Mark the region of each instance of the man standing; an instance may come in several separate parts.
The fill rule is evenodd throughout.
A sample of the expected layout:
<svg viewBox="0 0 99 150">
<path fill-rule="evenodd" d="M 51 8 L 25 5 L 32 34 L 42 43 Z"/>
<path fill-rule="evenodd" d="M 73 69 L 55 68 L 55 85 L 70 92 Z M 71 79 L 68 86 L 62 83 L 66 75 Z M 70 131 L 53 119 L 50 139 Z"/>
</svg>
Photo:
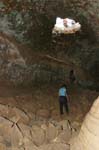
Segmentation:
<svg viewBox="0 0 99 150">
<path fill-rule="evenodd" d="M 71 84 L 75 83 L 76 81 L 76 79 L 75 74 L 73 69 L 71 70 L 70 71 L 69 76 L 69 80 Z"/>
<path fill-rule="evenodd" d="M 64 114 L 63 110 L 63 106 L 64 107 L 67 113 L 68 114 L 69 114 L 69 110 L 68 105 L 69 98 L 67 94 L 66 84 L 65 86 L 65 84 L 61 86 L 59 90 L 59 99 L 60 111 L 60 115 L 63 115 Z"/>
</svg>

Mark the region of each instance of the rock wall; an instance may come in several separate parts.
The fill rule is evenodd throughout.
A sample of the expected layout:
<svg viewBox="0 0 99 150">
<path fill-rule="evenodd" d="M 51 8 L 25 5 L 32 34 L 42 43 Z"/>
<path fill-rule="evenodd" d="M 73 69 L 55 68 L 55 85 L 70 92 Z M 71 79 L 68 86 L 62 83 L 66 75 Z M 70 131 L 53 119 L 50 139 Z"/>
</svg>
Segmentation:
<svg viewBox="0 0 99 150">
<path fill-rule="evenodd" d="M 98 108 L 99 102 L 99 97 L 98 97 L 95 102 L 94 102 L 92 107 L 86 116 L 82 125 L 80 132 L 77 137 L 71 140 L 71 144 L 70 149 L 73 150 L 84 150 L 82 149 L 89 150 L 93 149 L 98 150 L 99 148 L 98 140 L 99 138 L 99 122 L 98 118 L 99 112 Z"/>
<path fill-rule="evenodd" d="M 21 51 L 17 44 L 11 38 L 6 36 L 6 35 L 1 33 L 0 36 L 0 80 L 2 79 L 7 80 L 15 84 L 23 85 L 32 84 L 37 83 L 35 84 L 44 83 L 58 83 L 62 81 L 65 81 L 68 74 L 66 74 L 67 71 L 68 70 L 63 68 L 58 66 L 58 65 L 55 67 L 50 65 L 43 62 L 35 62 L 31 64 L 28 64 L 27 62 L 20 52 Z"/>
<path fill-rule="evenodd" d="M 34 49 L 34 51 L 40 50 L 41 51 L 47 51 L 52 54 L 57 56 L 61 53 L 63 54 L 62 58 L 66 56 L 67 55 L 72 58 L 74 63 L 81 66 L 84 69 L 93 77 L 93 80 L 96 84 L 98 80 L 99 82 L 99 72 L 97 68 L 99 68 L 99 53 L 98 48 L 99 48 L 98 44 L 99 38 L 99 28 L 98 24 L 99 20 L 99 11 L 98 6 L 99 8 L 99 4 L 98 0 L 60 0 L 55 1 L 43 0 L 36 0 L 38 1 L 32 0 L 26 0 L 28 1 L 23 0 L 17 1 L 19 0 L 13 1 L 0 0 L 0 31 L 1 31 L 11 36 L 14 36 L 18 41 L 18 42 L 27 44 Z M 63 17 L 69 17 L 74 19 L 82 24 L 82 28 L 81 32 L 77 33 L 77 34 L 65 37 L 59 37 L 59 40 L 55 39 L 52 38 L 51 32 L 55 22 L 55 20 L 57 16 Z M 60 51 L 61 48 L 61 52 Z"/>
</svg>

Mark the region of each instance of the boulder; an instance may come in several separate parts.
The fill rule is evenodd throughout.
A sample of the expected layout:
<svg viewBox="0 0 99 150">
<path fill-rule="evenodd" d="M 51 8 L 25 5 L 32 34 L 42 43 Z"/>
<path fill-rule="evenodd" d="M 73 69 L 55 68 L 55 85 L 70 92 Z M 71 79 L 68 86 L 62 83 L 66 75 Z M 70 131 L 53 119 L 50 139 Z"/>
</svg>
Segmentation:
<svg viewBox="0 0 99 150">
<path fill-rule="evenodd" d="M 35 146 L 31 140 L 25 137 L 24 140 L 24 146 L 26 150 L 39 150 L 37 146 Z"/>
<path fill-rule="evenodd" d="M 82 125 L 79 133 L 77 137 L 74 137 L 72 140 L 71 138 L 70 145 L 70 149 L 73 150 L 99 150 L 99 96 L 93 104 L 92 107 L 86 116 Z"/>
<path fill-rule="evenodd" d="M 18 125 L 14 124 L 11 129 L 11 134 L 10 132 L 11 140 L 12 149 L 19 148 L 21 148 L 23 144 L 23 136 L 24 138 L 22 130 L 20 129 Z"/>
<path fill-rule="evenodd" d="M 4 139 L 6 139 L 6 141 L 10 142 L 11 140 L 11 132 L 13 124 L 13 123 L 5 118 L 1 117 L 0 118 L 0 135 L 3 136 Z"/>
<path fill-rule="evenodd" d="M 29 118 L 27 114 L 23 111 L 15 107 L 13 107 L 12 110 L 13 117 L 9 118 L 14 122 L 15 122 L 27 124 L 29 123 Z"/>
<path fill-rule="evenodd" d="M 50 142 L 56 138 L 58 134 L 58 130 L 57 129 L 53 124 L 49 123 L 48 124 L 47 126 L 46 124 L 41 126 L 41 128 L 43 128 L 45 132 L 46 136 L 47 143 L 48 142 Z"/>
<path fill-rule="evenodd" d="M 31 131 L 31 127 L 26 125 L 22 123 L 18 124 L 19 127 L 22 132 L 23 136 L 28 138 L 28 139 L 32 140 Z"/>
<path fill-rule="evenodd" d="M 31 130 L 32 136 L 32 140 L 35 145 L 38 146 L 42 145 L 45 141 L 45 134 L 43 130 L 43 129 L 40 128 L 40 127 L 33 125 Z"/>
</svg>

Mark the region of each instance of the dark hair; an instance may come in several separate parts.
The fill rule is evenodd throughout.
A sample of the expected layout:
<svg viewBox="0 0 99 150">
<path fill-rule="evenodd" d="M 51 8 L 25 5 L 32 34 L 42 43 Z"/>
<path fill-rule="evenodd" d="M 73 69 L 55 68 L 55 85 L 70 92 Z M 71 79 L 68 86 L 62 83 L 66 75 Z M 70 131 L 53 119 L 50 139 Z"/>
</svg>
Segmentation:
<svg viewBox="0 0 99 150">
<path fill-rule="evenodd" d="M 70 73 L 74 73 L 74 72 L 73 68 L 71 71 L 70 69 Z"/>
<path fill-rule="evenodd" d="M 66 89 L 66 84 L 64 84 L 60 87 L 65 87 Z"/>
</svg>

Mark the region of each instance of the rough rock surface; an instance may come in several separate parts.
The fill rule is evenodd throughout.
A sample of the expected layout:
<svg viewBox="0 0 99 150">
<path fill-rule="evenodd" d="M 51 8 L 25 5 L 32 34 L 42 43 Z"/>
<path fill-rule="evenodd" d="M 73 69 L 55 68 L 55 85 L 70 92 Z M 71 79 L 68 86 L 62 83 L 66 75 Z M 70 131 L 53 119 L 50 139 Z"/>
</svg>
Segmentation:
<svg viewBox="0 0 99 150">
<path fill-rule="evenodd" d="M 99 49 L 98 43 L 99 39 L 99 25 L 98 27 L 99 19 L 99 1 L 97 0 L 59 0 L 55 1 L 43 0 L 44 1 L 39 0 L 35 1 L 35 0 L 30 1 L 30 0 L 11 1 L 1 0 L 0 3 L 0 31 L 15 37 L 19 42 L 26 43 L 30 46 L 35 50 L 41 50 L 48 51 L 55 54 L 55 55 L 59 55 L 61 50 L 63 54 L 63 58 L 66 54 L 73 58 L 73 62 L 77 63 L 78 66 L 78 64 L 86 70 L 92 75 L 94 82 L 95 82 L 99 81 L 99 70 L 98 72 L 99 64 L 99 53 L 98 49 Z M 59 37 L 59 40 L 56 39 L 56 43 L 53 44 L 54 41 L 52 37 L 51 32 L 57 16 L 63 17 L 61 18 L 68 17 L 73 18 L 81 23 L 82 27 L 81 32 L 72 36 Z"/>
<path fill-rule="evenodd" d="M 48 83 L 59 82 L 63 80 L 65 80 L 67 69 L 62 68 L 57 65 L 56 67 L 49 65 L 51 64 L 46 64 L 42 62 L 36 62 L 36 61 L 31 64 L 28 64 L 24 57 L 22 56 L 21 52 L 21 48 L 13 39 L 8 36 L 2 33 L 0 33 L 0 71 L 1 69 L 0 74 L 1 80 L 6 80 L 11 82 L 15 84 L 15 85 L 19 84 L 19 85 L 23 84 L 26 85 L 31 83 L 31 84 L 35 83 L 37 84 L 41 82 L 44 83 Z M 38 56 L 37 56 L 38 58 L 40 57 Z"/>
<path fill-rule="evenodd" d="M 61 139 L 61 135 L 59 141 L 53 140 L 56 139 L 63 131 L 64 130 L 58 127 L 60 123 L 58 121 L 56 126 L 52 123 L 50 122 L 43 123 L 38 118 L 38 120 L 34 120 L 32 125 L 31 123 L 30 125 L 31 120 L 28 121 L 30 122 L 26 122 L 26 119 L 24 118 L 23 111 L 19 109 L 20 110 L 16 111 L 16 115 L 15 117 L 19 115 L 19 111 L 20 113 L 21 120 L 12 119 L 12 116 L 15 112 L 16 108 L 12 107 L 11 108 L 5 105 L 1 104 L 0 106 L 1 108 L 3 107 L 7 108 L 4 112 L 4 109 L 1 110 L 0 119 L 0 146 L 1 150 L 3 150 L 6 148 L 13 150 L 13 149 L 17 150 L 17 149 L 21 150 L 26 149 L 33 150 L 33 149 L 37 150 L 48 149 L 50 148 L 52 150 L 57 148 L 55 147 L 60 147 L 60 149 L 64 149 L 69 150 L 69 144 L 65 143 L 63 145 L 63 141 Z M 71 130 L 70 130 L 67 125 L 67 129 L 71 134 Z M 70 138 L 67 133 L 67 135 L 66 135 L 68 139 Z M 6 110 L 8 110 L 7 115 L 6 114 Z M 43 122 L 44 122 L 45 119 L 43 117 Z M 34 125 L 35 121 L 36 123 L 36 125 Z M 27 113 L 27 117 L 29 116 Z M 65 137 L 64 135 L 64 139 L 65 141 Z M 39 125 L 39 120 L 40 122 L 40 124 Z M 12 108 L 12 112 L 11 110 Z M 68 124 L 68 121 L 67 122 Z"/>
<path fill-rule="evenodd" d="M 0 87 L 0 143 L 1 149 L 14 150 L 12 149 L 18 150 L 22 150 L 26 149 L 33 150 L 51 149 L 52 150 L 57 148 L 69 150 L 69 140 L 76 135 L 78 135 L 82 120 L 81 116 L 83 117 L 88 110 L 92 102 L 99 93 L 88 91 L 73 91 L 71 95 L 70 93 L 70 98 L 71 100 L 69 104 L 70 108 L 70 113 L 68 117 L 65 113 L 62 120 L 59 114 L 57 91 L 54 87 L 50 87 L 49 89 L 43 87 L 43 89 L 42 90 L 37 88 L 35 89 L 25 89 L 24 93 L 22 89 L 16 88 L 17 91 L 13 91 L 16 89 L 6 88 Z M 96 112 L 95 114 L 98 114 L 97 108 L 98 100 L 97 102 L 94 106 L 96 107 L 90 111 L 93 112 L 91 113 Z M 56 114 L 52 114 L 51 111 L 55 109 L 56 111 L 57 109 L 57 116 L 56 118 Z M 94 123 L 94 122 L 87 125 L 93 127 Z M 47 111 L 51 114 L 49 115 L 44 115 Z M 42 115 L 42 111 L 39 113 L 39 110 L 43 110 L 43 115 Z M 75 105 L 78 101 L 78 109 L 76 104 Z M 93 116 L 97 117 L 97 115 Z M 98 126 L 97 128 L 94 129 L 98 129 Z M 9 93 L 9 98 L 8 96 Z M 96 128 L 96 123 L 95 126 Z"/>
<path fill-rule="evenodd" d="M 70 149 L 73 150 L 93 150 L 93 149 L 97 150 L 99 149 L 99 145 L 98 141 L 99 137 L 99 116 L 98 118 L 99 114 L 99 97 L 98 97 L 95 102 L 94 102 L 92 107 L 86 116 L 81 128 L 80 133 L 79 132 L 78 136 L 71 140 L 71 144 Z"/>
</svg>

